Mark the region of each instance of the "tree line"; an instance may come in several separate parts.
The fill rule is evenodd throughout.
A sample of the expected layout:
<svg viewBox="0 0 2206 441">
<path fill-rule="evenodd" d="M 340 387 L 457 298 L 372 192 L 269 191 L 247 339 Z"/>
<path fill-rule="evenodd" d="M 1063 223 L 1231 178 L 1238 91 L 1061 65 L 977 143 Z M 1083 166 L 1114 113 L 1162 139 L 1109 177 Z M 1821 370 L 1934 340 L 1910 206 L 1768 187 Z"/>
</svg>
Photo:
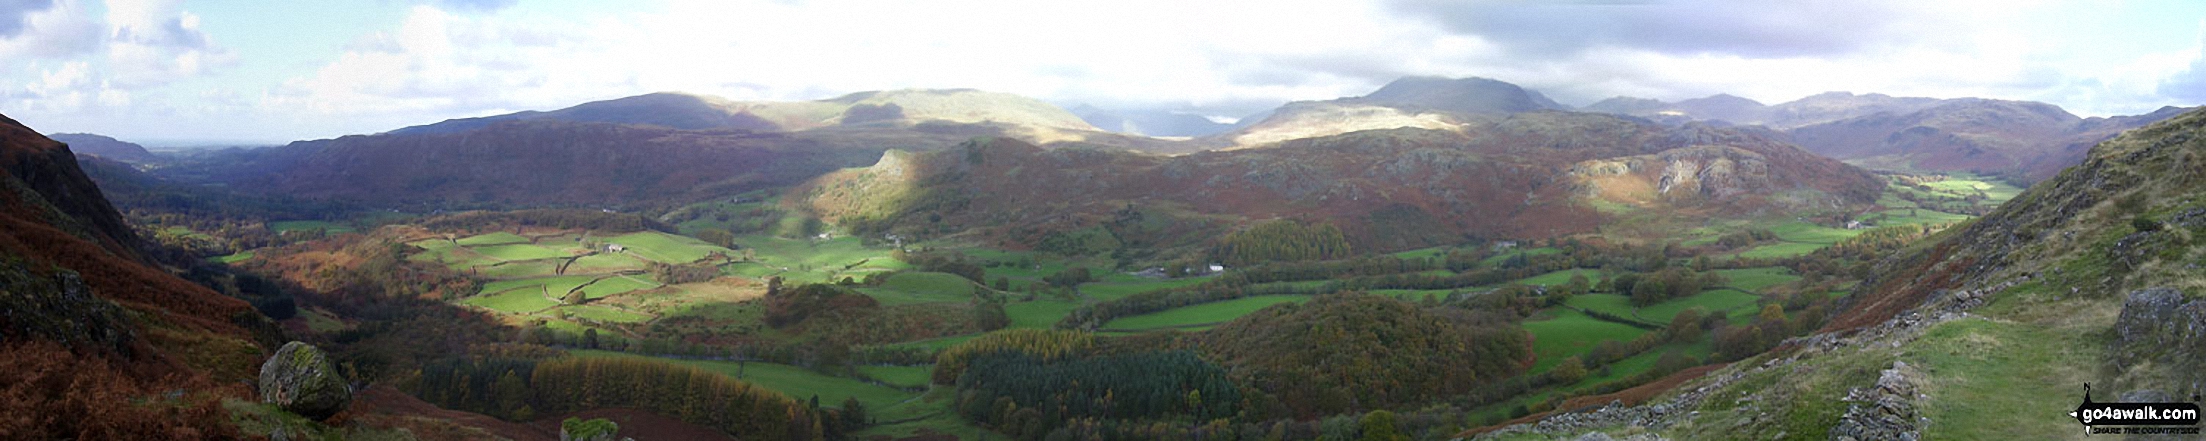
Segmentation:
<svg viewBox="0 0 2206 441">
<path fill-rule="evenodd" d="M 725 432 L 740 439 L 781 440 L 841 439 L 856 426 L 843 415 L 843 409 L 819 408 L 774 391 L 719 374 L 657 360 L 564 357 L 539 360 L 517 359 L 454 359 L 424 364 L 411 390 L 418 397 L 442 407 L 472 411 L 516 421 L 597 408 L 627 408 L 638 409 Z"/>
</svg>

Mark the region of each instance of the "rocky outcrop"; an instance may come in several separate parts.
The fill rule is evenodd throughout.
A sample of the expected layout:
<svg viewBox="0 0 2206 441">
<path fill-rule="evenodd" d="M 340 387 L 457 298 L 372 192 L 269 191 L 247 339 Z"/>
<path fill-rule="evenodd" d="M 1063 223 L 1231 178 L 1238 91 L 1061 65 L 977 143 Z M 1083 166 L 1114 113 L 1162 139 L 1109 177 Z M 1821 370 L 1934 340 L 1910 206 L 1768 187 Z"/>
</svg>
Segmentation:
<svg viewBox="0 0 2206 441">
<path fill-rule="evenodd" d="M 1914 403 L 1924 397 L 1919 393 L 1918 375 L 1903 361 L 1895 361 L 1891 369 L 1881 370 L 1879 378 L 1871 387 L 1851 389 L 1844 401 L 1852 403 L 1848 410 L 1831 432 L 1831 439 L 1844 441 L 1867 440 L 1892 440 L 1913 441 L 1921 438 L 1920 430 L 1928 421 L 1916 409 Z"/>
<path fill-rule="evenodd" d="M 113 303 L 95 296 L 75 271 L 59 270 L 47 276 L 34 272 L 20 262 L 0 257 L 0 337 L 13 338 L 26 337 L 56 341 L 72 347 L 97 349 L 125 355 L 132 354 L 136 336 L 120 308 Z"/>
<path fill-rule="evenodd" d="M 620 438 L 616 438 L 619 428 L 618 424 L 603 418 L 584 420 L 570 417 L 561 422 L 560 441 L 613 441 Z"/>
<path fill-rule="evenodd" d="M 2184 382 L 2191 385 L 2206 384 L 2206 374 L 2195 368 L 2206 365 L 2206 301 L 2189 299 L 2179 291 L 2171 288 L 2157 287 L 2133 291 L 2128 294 L 2113 329 L 2116 337 L 2109 348 L 2119 366 L 2126 368 L 2148 362 L 2172 365 L 2175 372 L 2187 372 Z"/>
<path fill-rule="evenodd" d="M 318 420 L 325 419 L 345 409 L 354 395 L 350 386 L 336 370 L 323 351 L 311 345 L 295 341 L 286 344 L 262 365 L 258 383 L 262 401 L 276 405 L 286 411 Z"/>
</svg>

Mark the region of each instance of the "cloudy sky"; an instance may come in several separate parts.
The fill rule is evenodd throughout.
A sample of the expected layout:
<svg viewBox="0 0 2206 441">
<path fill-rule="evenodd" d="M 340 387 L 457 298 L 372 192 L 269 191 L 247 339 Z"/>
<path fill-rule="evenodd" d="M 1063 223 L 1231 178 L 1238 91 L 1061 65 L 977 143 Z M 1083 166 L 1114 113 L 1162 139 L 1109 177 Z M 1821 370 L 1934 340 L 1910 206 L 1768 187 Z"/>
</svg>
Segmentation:
<svg viewBox="0 0 2206 441">
<path fill-rule="evenodd" d="M 743 100 L 819 99 L 867 89 L 968 87 L 1113 108 L 1167 110 L 1226 117 L 1250 114 L 1290 101 L 1360 95 L 1403 75 L 1482 76 L 1525 85 L 1573 106 L 1620 94 L 1674 100 L 1726 92 L 1773 104 L 1831 90 L 1948 98 L 1967 96 L 2046 101 L 2086 116 L 2144 113 L 2164 105 L 2206 104 L 2206 58 L 2201 57 L 2206 1 L 1700 0 L 1380 0 L 1364 2 L 1325 0 L 942 0 L 702 0 L 698 1 L 370 0 L 345 1 L 0 0 L 0 112 L 45 132 L 93 132 L 156 145 L 284 141 L 376 132 L 451 118 L 545 109 L 658 91 L 686 91 Z"/>
</svg>

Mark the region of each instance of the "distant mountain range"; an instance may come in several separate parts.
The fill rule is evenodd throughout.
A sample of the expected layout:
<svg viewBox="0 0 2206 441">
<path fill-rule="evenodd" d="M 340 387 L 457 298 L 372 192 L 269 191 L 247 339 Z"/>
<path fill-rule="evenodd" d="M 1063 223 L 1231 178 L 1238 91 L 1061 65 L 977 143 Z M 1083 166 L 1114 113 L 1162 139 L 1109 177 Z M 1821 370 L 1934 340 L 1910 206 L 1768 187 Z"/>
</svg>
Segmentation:
<svg viewBox="0 0 2206 441">
<path fill-rule="evenodd" d="M 1793 142 L 1816 153 L 1873 168 L 1909 171 L 1966 172 L 2000 176 L 2023 184 L 2044 179 L 2064 168 L 2080 163 L 2089 147 L 2121 132 L 2171 117 L 2189 109 L 2169 107 L 2144 115 L 2085 119 L 2046 103 L 1969 98 L 1949 99 L 1897 97 L 1831 92 L 1771 106 L 1736 96 L 1720 95 L 1671 103 L 1648 99 L 1620 97 L 1594 103 L 1583 110 L 1635 116 L 1672 123 L 1687 121 L 1719 121 L 1726 124 L 1760 125 L 1787 133 Z"/>
<path fill-rule="evenodd" d="M 907 219 L 885 213 L 925 209 L 882 207 L 864 185 L 828 185 L 850 172 L 901 173 L 913 185 L 993 196 L 976 217 L 934 212 L 923 230 L 935 234 L 971 230 L 1029 245 L 1050 233 L 1086 227 L 1132 200 L 1167 204 L 1185 218 L 1232 223 L 1275 217 L 1313 217 L 1339 223 L 1359 241 L 1391 247 L 1445 242 L 1437 238 L 1391 238 L 1387 221 L 1435 220 L 1421 230 L 1495 237 L 1544 236 L 1596 229 L 1603 215 L 1586 206 L 1749 213 L 1846 207 L 1869 203 L 1883 184 L 1853 165 L 1915 171 L 1969 171 L 2028 180 L 2072 164 L 2092 142 L 2176 113 L 2084 119 L 2043 103 L 1969 99 L 1946 100 L 1832 93 L 1771 106 L 1727 94 L 1675 103 L 1618 97 L 1575 111 L 1523 87 L 1492 79 L 1415 77 L 1398 80 L 1363 96 L 1289 103 L 1227 131 L 1191 138 L 1161 138 L 1100 130 L 1093 120 L 1120 130 L 1172 126 L 1086 106 L 1077 113 L 1016 95 L 958 89 L 868 92 L 812 102 L 739 102 L 701 95 L 662 93 L 580 104 L 563 109 L 444 121 L 381 133 L 214 154 L 193 166 L 162 168 L 156 174 L 278 195 L 422 210 L 511 206 L 669 207 L 729 194 L 803 187 L 791 199 L 806 200 L 814 214 L 834 218 L 863 212 L 892 230 Z M 1026 167 L 952 167 L 946 158 L 976 139 Z M 1195 133 L 1221 126 L 1199 117 L 1175 127 Z M 1072 206 L 1070 200 L 1113 202 Z"/>
<path fill-rule="evenodd" d="M 160 159 L 141 145 L 122 141 L 107 136 L 85 133 L 63 133 L 50 135 L 49 138 L 69 145 L 72 151 L 77 154 L 91 155 L 124 162 L 138 163 L 155 161 Z"/>
</svg>

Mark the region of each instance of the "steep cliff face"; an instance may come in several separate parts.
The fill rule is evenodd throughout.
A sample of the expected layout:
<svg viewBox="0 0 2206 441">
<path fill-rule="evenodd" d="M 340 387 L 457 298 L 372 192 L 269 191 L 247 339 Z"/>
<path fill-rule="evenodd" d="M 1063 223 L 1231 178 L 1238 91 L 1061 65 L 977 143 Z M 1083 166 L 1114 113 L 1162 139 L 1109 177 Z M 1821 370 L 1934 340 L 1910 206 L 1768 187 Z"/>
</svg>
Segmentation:
<svg viewBox="0 0 2206 441">
<path fill-rule="evenodd" d="M 111 347 L 110 353 L 136 359 L 177 361 L 202 369 L 250 370 L 248 365 L 230 365 L 227 356 L 257 357 L 259 349 L 250 329 L 259 329 L 267 323 L 248 304 L 178 278 L 143 261 L 136 252 L 139 242 L 125 222 L 78 165 L 77 158 L 63 145 L 44 137 L 10 119 L 0 116 L 0 203 L 0 261 L 11 279 L 0 324 L 10 336 L 32 336 L 90 348 Z M 126 314 L 110 314 L 114 305 L 130 312 Z"/>
<path fill-rule="evenodd" d="M 66 145 L 47 138 L 4 116 L 0 117 L 0 167 L 11 179 L 11 185 L 21 185 L 8 192 L 8 214 L 60 228 L 103 247 L 111 252 L 126 256 L 137 256 L 133 248 L 138 240 L 123 219 L 78 165 L 76 157 Z"/>
</svg>

